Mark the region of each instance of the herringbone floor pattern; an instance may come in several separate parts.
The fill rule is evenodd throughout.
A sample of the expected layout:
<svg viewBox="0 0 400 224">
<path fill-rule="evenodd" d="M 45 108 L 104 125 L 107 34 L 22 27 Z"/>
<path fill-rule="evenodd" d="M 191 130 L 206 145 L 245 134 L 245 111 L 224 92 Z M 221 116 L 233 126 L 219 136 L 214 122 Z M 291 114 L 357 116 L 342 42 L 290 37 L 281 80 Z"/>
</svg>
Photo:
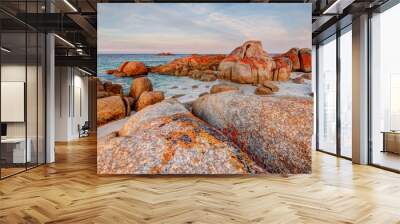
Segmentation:
<svg viewBox="0 0 400 224">
<path fill-rule="evenodd" d="M 264 176 L 246 177 L 240 176 L 218 177 L 209 177 L 187 176 L 183 177 L 119 176 L 96 176 L 96 141 L 92 137 L 81 141 L 57 145 L 57 163 L 43 166 L 19 175 L 0 181 L 0 223 L 153 223 L 374 223 L 400 223 L 400 175 L 371 167 L 354 165 L 349 161 L 314 151 L 313 158 L 313 173 L 309 175 L 299 175 L 286 177 L 278 176 Z"/>
</svg>

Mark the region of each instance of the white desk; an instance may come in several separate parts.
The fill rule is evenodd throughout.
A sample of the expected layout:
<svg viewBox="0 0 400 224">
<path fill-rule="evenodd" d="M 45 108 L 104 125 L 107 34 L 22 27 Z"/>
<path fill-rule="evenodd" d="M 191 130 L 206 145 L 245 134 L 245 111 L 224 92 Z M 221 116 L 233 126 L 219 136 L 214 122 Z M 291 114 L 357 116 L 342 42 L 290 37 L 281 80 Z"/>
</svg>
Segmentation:
<svg viewBox="0 0 400 224">
<path fill-rule="evenodd" d="M 1 141 L 2 147 L 6 146 L 7 147 L 13 146 L 12 147 L 12 163 L 20 163 L 31 162 L 31 148 L 32 142 L 30 138 L 27 138 L 25 143 L 25 138 L 2 138 Z M 25 152 L 25 146 L 26 142 L 28 143 Z"/>
</svg>

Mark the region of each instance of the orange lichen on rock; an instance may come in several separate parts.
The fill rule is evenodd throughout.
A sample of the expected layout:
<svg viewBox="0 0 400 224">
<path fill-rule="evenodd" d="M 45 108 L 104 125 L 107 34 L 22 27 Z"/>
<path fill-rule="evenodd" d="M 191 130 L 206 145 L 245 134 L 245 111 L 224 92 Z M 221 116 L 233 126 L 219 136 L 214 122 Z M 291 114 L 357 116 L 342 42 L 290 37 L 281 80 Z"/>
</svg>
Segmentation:
<svg viewBox="0 0 400 224">
<path fill-rule="evenodd" d="M 209 70 L 213 70 L 213 71 L 217 70 L 219 64 L 225 57 L 225 55 L 199 55 L 196 54 L 182 58 L 178 58 L 164 65 L 157 66 L 151 68 L 151 72 L 156 73 L 169 75 L 184 76 L 188 76 L 191 71 L 197 70 L 202 71 Z"/>
<path fill-rule="evenodd" d="M 174 100 L 170 99 L 148 107 L 136 113 L 131 118 L 118 133 L 104 138 L 98 139 L 98 173 L 103 174 L 240 174 L 265 172 L 251 161 L 246 154 L 219 131 L 191 114 L 183 105 Z"/>
<path fill-rule="evenodd" d="M 275 66 L 273 61 L 263 49 L 260 41 L 246 41 L 242 46 L 238 47 L 234 50 L 219 64 L 220 78 L 230 80 L 234 82 L 241 83 L 256 84 L 261 82 L 265 80 L 270 80 L 272 77 L 272 73 Z"/>
<path fill-rule="evenodd" d="M 195 115 L 207 122 L 211 123 L 220 130 L 253 159 L 257 163 L 269 172 L 274 173 L 311 173 L 311 137 L 313 133 L 313 101 L 311 97 L 267 96 L 258 96 L 246 95 L 239 92 L 227 92 L 222 94 L 209 94 L 197 99 L 192 105 L 192 110 Z"/>
<path fill-rule="evenodd" d="M 297 48 L 291 48 L 289 51 L 281 55 L 290 59 L 292 63 L 292 69 L 293 71 L 297 71 L 300 70 L 301 67 L 299 57 L 299 49 Z"/>
<path fill-rule="evenodd" d="M 311 72 L 312 68 L 311 69 L 312 58 L 311 53 L 311 49 L 307 48 L 303 48 L 299 50 L 299 58 L 301 66 L 301 71 L 306 72 Z"/>
<path fill-rule="evenodd" d="M 126 61 L 121 64 L 118 70 L 120 72 L 124 74 L 126 74 L 126 76 L 133 76 L 146 75 L 148 72 L 148 70 L 143 62 L 133 61 Z"/>
</svg>

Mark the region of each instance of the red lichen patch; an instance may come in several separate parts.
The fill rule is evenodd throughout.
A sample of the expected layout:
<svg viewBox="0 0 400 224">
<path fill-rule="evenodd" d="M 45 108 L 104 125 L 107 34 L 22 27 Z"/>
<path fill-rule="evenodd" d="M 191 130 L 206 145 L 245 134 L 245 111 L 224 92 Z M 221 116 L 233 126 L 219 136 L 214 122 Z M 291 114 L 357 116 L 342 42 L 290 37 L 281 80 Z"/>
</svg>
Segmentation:
<svg viewBox="0 0 400 224">
<path fill-rule="evenodd" d="M 229 126 L 223 129 L 223 133 L 229 138 L 237 145 L 240 147 L 243 145 L 239 140 L 238 135 L 239 137 L 239 133 L 237 129 L 236 129 L 231 125 L 227 125 Z"/>
<path fill-rule="evenodd" d="M 311 72 L 311 62 L 312 64 L 311 50 L 307 48 L 302 48 L 304 49 L 300 49 L 299 54 L 299 58 L 301 66 L 301 70 L 304 72 Z"/>
<path fill-rule="evenodd" d="M 226 62 L 236 62 L 240 59 L 235 55 L 231 55 L 227 56 L 224 60 Z"/>
<path fill-rule="evenodd" d="M 299 49 L 298 48 L 292 48 L 287 52 L 281 55 L 290 59 L 292 63 L 292 67 L 293 71 L 296 71 L 300 69 L 299 51 Z"/>
<path fill-rule="evenodd" d="M 167 64 L 151 68 L 151 71 L 156 73 L 172 75 L 187 76 L 190 71 L 197 70 L 216 70 L 219 64 L 225 57 L 225 55 L 199 55 L 195 54 L 190 56 L 181 58 L 174 59 L 174 60 Z"/>
</svg>

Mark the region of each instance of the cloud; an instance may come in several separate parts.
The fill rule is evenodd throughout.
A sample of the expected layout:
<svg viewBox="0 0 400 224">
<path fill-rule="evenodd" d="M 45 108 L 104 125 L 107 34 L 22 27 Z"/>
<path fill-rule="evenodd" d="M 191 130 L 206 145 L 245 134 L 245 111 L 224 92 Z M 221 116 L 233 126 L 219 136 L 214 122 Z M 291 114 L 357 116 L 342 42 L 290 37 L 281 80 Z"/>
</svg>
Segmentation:
<svg viewBox="0 0 400 224">
<path fill-rule="evenodd" d="M 291 47 L 311 47 L 311 10 L 308 17 L 306 8 L 300 7 L 297 11 L 295 7 L 272 7 L 267 4 L 125 4 L 115 7 L 120 4 L 100 4 L 98 19 L 98 46 L 99 52 L 146 53 L 156 53 L 162 51 L 169 51 L 177 53 L 228 53 L 234 48 L 249 39 L 261 40 L 266 50 L 274 53 L 284 51 Z M 296 21 L 290 18 L 291 14 L 296 17 Z"/>
</svg>

